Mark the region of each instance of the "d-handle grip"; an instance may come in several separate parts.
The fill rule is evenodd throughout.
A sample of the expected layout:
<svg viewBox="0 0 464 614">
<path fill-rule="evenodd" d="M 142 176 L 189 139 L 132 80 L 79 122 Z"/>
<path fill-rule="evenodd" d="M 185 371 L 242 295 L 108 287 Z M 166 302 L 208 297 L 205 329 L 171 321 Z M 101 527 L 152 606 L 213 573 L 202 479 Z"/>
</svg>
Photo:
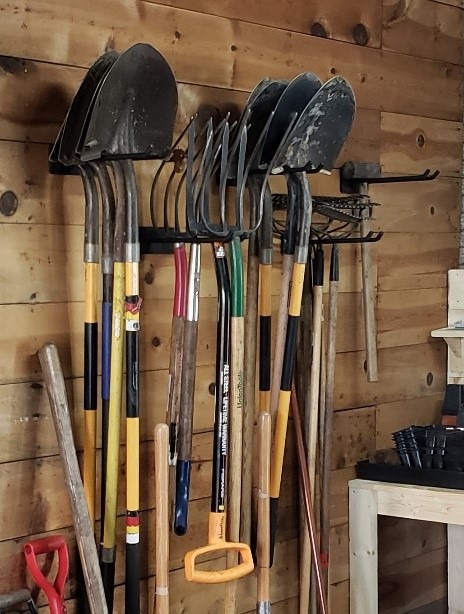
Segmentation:
<svg viewBox="0 0 464 614">
<path fill-rule="evenodd" d="M 211 512 L 209 516 L 209 530 L 208 545 L 199 548 L 186 553 L 184 561 L 185 567 L 185 573 L 187 581 L 209 584 L 214 584 L 233 581 L 238 579 L 252 572 L 254 568 L 254 564 L 252 554 L 249 546 L 245 543 L 225 542 L 225 535 L 226 517 L 224 513 Z M 236 551 L 240 556 L 242 562 L 235 566 L 224 570 L 208 571 L 200 570 L 195 567 L 196 560 L 200 555 L 212 553 L 216 551 Z"/>
</svg>

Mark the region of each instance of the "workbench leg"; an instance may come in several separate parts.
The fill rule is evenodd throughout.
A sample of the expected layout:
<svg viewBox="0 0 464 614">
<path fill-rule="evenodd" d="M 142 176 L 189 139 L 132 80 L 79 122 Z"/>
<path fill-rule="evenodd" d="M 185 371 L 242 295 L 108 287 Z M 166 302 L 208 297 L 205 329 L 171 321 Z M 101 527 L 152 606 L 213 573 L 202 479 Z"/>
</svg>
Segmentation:
<svg viewBox="0 0 464 614">
<path fill-rule="evenodd" d="M 449 614 L 464 614 L 464 560 L 463 556 L 464 548 L 464 526 L 447 524 L 448 534 L 448 600 Z"/>
<path fill-rule="evenodd" d="M 350 545 L 350 614 L 378 614 L 378 558 L 377 535 L 377 494 L 374 490 L 351 488 L 349 496 L 349 523 Z"/>
</svg>

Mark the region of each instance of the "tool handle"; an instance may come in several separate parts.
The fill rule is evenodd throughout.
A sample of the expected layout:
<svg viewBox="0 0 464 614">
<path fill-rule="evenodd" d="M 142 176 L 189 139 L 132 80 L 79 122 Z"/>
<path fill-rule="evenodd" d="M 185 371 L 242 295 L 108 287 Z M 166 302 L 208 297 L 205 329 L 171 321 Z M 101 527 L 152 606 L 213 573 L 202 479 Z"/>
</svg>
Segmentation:
<svg viewBox="0 0 464 614">
<path fill-rule="evenodd" d="M 259 470 L 258 493 L 258 518 L 257 541 L 257 597 L 258 603 L 261 602 L 269 603 L 270 598 L 269 587 L 270 543 L 270 502 L 269 493 L 270 471 L 271 431 L 271 417 L 269 413 L 265 412 L 260 414 L 258 421 L 259 431 Z"/>
<path fill-rule="evenodd" d="M 368 382 L 378 382 L 377 340 L 377 327 L 375 310 L 376 298 L 375 281 L 373 273 L 372 252 L 370 243 L 362 243 L 361 248 L 363 295 L 364 317 L 366 344 L 367 374 Z M 361 224 L 361 231 L 364 236 L 370 231 L 370 221 L 367 217 L 368 211 L 363 212 L 364 217 Z"/>
<path fill-rule="evenodd" d="M 92 526 L 85 499 L 72 432 L 69 409 L 65 385 L 57 348 L 53 344 L 47 343 L 39 351 L 39 358 L 48 394 L 64 469 L 65 479 L 72 510 L 77 543 L 80 555 L 90 608 L 92 614 L 108 614 L 99 566 Z"/>
<path fill-rule="evenodd" d="M 169 502 L 168 453 L 169 427 L 165 424 L 158 424 L 155 428 L 154 438 L 155 442 L 155 498 L 156 520 L 155 533 L 156 555 L 156 573 L 155 602 L 154 614 L 169 614 L 169 515 L 168 506 Z"/>
<path fill-rule="evenodd" d="M 188 504 L 190 480 L 192 445 L 193 415 L 196 367 L 196 355 L 198 332 L 198 321 L 192 321 L 186 320 L 184 324 L 183 350 L 184 356 L 182 368 L 182 379 L 180 403 L 178 443 L 179 450 L 176 471 L 176 491 L 174 525 L 174 532 L 178 535 L 183 535 L 187 532 L 188 514 Z"/>
<path fill-rule="evenodd" d="M 248 545 L 243 543 L 225 542 L 225 532 L 226 518 L 225 513 L 210 512 L 209 517 L 209 532 L 208 545 L 193 550 L 186 553 L 184 561 L 186 578 L 188 581 L 209 584 L 214 584 L 233 581 L 243 577 L 253 571 L 254 565 L 251 551 Z M 230 552 L 233 551 L 240 555 L 242 562 L 231 568 L 222 570 L 208 571 L 200 570 L 195 567 L 197 558 L 205 554 L 210 554 L 218 551 Z"/>
<path fill-rule="evenodd" d="M 175 291 L 173 307 L 173 316 L 185 317 L 186 311 L 187 285 L 187 259 L 185 246 L 182 242 L 174 245 L 173 252 L 174 252 L 175 272 Z"/>
<path fill-rule="evenodd" d="M 69 557 L 66 543 L 63 537 L 59 535 L 55 535 L 40 539 L 28 542 L 24 546 L 24 553 L 28 569 L 32 577 L 36 583 L 45 593 L 49 602 L 51 614 L 63 614 L 67 611 L 64 601 L 64 589 L 69 570 Z M 36 556 L 43 554 L 54 553 L 58 552 L 58 570 L 53 585 L 45 576 L 40 568 Z"/>
</svg>

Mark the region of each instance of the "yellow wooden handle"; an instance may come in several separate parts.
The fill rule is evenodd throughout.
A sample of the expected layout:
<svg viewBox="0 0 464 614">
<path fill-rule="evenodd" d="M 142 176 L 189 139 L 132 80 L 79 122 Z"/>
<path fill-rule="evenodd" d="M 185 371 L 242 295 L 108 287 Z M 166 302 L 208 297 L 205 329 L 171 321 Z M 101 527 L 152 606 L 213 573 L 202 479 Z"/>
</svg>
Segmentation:
<svg viewBox="0 0 464 614">
<path fill-rule="evenodd" d="M 193 550 L 186 553 L 184 561 L 186 579 L 191 582 L 196 582 L 208 584 L 214 584 L 233 581 L 238 579 L 252 572 L 254 568 L 254 564 L 252 554 L 249 546 L 245 543 L 225 542 L 225 535 L 226 517 L 224 513 L 217 513 L 211 512 L 209 516 L 209 534 L 208 545 Z M 229 552 L 233 551 L 240 555 L 242 562 L 235 566 L 227 569 L 211 571 L 200 570 L 195 567 L 196 559 L 203 554 L 209 554 L 216 551 L 220 551 Z"/>
</svg>

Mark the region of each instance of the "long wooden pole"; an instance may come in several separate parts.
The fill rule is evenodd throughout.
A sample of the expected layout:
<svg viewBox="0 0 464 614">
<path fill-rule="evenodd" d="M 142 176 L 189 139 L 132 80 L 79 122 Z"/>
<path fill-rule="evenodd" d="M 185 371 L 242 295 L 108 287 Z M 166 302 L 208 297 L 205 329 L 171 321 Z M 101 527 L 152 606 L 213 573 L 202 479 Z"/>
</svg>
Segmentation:
<svg viewBox="0 0 464 614">
<path fill-rule="evenodd" d="M 169 474 L 168 470 L 169 460 L 169 427 L 165 424 L 158 424 L 155 428 L 154 438 L 155 442 L 155 508 L 156 512 L 155 541 L 156 572 L 155 603 L 154 614 L 169 614 Z"/>
<path fill-rule="evenodd" d="M 90 610 L 92 614 L 108 614 L 91 519 L 88 509 L 75 448 L 71 424 L 69 407 L 64 379 L 57 348 L 52 343 L 46 343 L 38 352 L 41 367 L 48 395 L 56 432 L 60 454 L 62 460 L 65 480 L 72 511 L 74 528 L 84 576 Z"/>
<path fill-rule="evenodd" d="M 272 427 L 271 422 L 271 415 L 267 412 L 262 412 L 258 418 L 259 436 L 259 471 L 258 494 L 258 513 L 257 536 L 257 605 L 256 610 L 257 614 L 266 614 L 270 612 L 270 507 L 269 491 L 270 473 L 270 459 Z"/>
</svg>

